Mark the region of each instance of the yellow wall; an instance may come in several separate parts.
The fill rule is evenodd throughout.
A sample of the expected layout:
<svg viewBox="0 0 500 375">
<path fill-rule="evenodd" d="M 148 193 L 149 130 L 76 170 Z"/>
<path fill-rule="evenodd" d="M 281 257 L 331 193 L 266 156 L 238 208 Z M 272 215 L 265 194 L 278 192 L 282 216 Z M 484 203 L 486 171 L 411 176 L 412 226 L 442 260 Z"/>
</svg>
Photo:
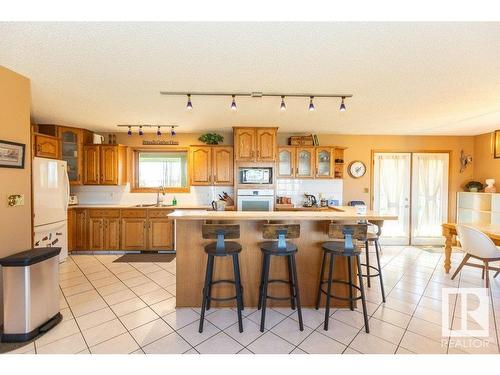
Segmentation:
<svg viewBox="0 0 500 375">
<path fill-rule="evenodd" d="M 472 154 L 474 150 L 474 140 L 472 136 L 393 136 L 353 135 L 318 135 L 320 145 L 346 146 L 344 157 L 344 182 L 343 195 L 344 203 L 353 200 L 361 200 L 370 203 L 370 196 L 371 154 L 372 150 L 409 152 L 422 151 L 451 151 L 450 160 L 449 205 L 449 220 L 454 221 L 456 210 L 456 193 L 462 190 L 462 186 L 473 178 L 473 167 L 468 167 L 463 173 L 459 173 L 459 156 L 462 148 L 466 154 Z M 350 177 L 346 171 L 348 164 L 355 160 L 362 160 L 367 167 L 367 172 L 364 177 L 357 179 Z M 284 145 L 291 134 L 279 133 L 278 144 Z"/>
<path fill-rule="evenodd" d="M 31 181 L 30 126 L 30 82 L 27 78 L 0 66 L 0 140 L 22 143 L 26 145 L 25 168 L 21 169 L 0 168 L 0 258 L 16 252 L 30 248 L 32 235 L 31 222 Z M 11 194 L 24 194 L 25 206 L 8 207 L 6 197 Z M 3 321 L 2 297 L 0 299 L 0 325 Z M 2 296 L 1 276 L 0 278 L 0 298 Z"/>
<path fill-rule="evenodd" d="M 494 178 L 496 181 L 497 192 L 500 192 L 500 158 L 495 159 L 493 156 L 493 133 L 479 135 L 474 137 L 474 152 L 472 164 L 474 167 L 474 179 L 485 184 L 485 179 L 490 178 Z"/>
</svg>

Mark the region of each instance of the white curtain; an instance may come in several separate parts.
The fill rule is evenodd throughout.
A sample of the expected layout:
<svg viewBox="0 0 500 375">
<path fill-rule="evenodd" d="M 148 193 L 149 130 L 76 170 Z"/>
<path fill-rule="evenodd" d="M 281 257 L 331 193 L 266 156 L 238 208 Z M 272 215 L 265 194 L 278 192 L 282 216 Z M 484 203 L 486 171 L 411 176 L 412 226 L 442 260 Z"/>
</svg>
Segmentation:
<svg viewBox="0 0 500 375">
<path fill-rule="evenodd" d="M 395 221 L 386 221 L 384 224 L 384 237 L 408 237 L 408 217 L 406 213 L 408 203 L 408 195 L 409 169 L 410 158 L 408 153 L 381 153 L 375 155 L 375 174 L 374 178 L 375 187 L 374 208 L 384 214 L 389 214 L 398 215 L 399 220 Z"/>
<path fill-rule="evenodd" d="M 447 213 L 447 198 L 448 154 L 421 153 L 423 154 L 413 154 L 413 171 L 412 212 L 413 210 L 412 219 L 413 223 L 412 228 L 412 237 L 438 238 L 441 237 L 441 226 Z"/>
</svg>

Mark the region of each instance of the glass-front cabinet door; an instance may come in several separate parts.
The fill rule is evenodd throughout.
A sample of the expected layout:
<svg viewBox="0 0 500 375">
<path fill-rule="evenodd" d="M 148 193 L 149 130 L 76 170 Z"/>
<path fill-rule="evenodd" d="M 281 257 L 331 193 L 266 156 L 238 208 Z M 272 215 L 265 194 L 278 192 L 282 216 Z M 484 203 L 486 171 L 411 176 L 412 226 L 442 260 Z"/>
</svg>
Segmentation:
<svg viewBox="0 0 500 375">
<path fill-rule="evenodd" d="M 82 159 L 82 149 L 81 151 L 82 143 L 82 134 L 80 129 L 59 127 L 59 136 L 61 143 L 61 158 L 67 162 L 67 169 L 69 180 L 71 184 L 81 184 L 82 180 L 81 171 Z"/>
<path fill-rule="evenodd" d="M 278 159 L 279 157 L 278 166 L 278 178 L 291 178 L 295 176 L 295 147 L 278 147 Z"/>
<path fill-rule="evenodd" d="M 301 178 L 314 178 L 314 147 L 297 147 L 296 152 L 296 177 Z"/>
<path fill-rule="evenodd" d="M 316 178 L 332 178 L 332 149 L 327 147 L 325 148 L 316 148 Z"/>
</svg>

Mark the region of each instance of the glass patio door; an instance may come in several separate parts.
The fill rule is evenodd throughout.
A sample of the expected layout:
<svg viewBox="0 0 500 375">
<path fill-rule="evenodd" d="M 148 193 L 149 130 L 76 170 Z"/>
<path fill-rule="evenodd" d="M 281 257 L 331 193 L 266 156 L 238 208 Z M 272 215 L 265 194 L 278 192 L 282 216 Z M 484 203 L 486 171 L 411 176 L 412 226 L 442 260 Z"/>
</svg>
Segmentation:
<svg viewBox="0 0 500 375">
<path fill-rule="evenodd" d="M 414 245 L 444 245 L 442 234 L 441 224 L 447 221 L 448 215 L 448 179 L 449 157 L 449 153 L 413 153 L 412 160 L 412 171 L 411 228 L 411 243 Z"/>
<path fill-rule="evenodd" d="M 409 245 L 410 241 L 410 200 L 411 168 L 411 153 L 374 153 L 373 196 L 373 209 L 383 214 L 397 215 L 399 220 L 388 220 L 384 222 L 383 232 L 381 239 L 381 244 L 398 245 Z"/>
</svg>

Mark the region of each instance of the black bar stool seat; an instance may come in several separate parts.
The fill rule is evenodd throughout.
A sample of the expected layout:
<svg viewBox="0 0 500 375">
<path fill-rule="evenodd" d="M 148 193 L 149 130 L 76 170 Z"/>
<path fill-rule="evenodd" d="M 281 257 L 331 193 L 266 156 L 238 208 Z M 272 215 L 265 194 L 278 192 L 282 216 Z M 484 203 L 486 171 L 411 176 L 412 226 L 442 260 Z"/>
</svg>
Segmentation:
<svg viewBox="0 0 500 375">
<path fill-rule="evenodd" d="M 239 333 L 243 332 L 242 315 L 243 305 L 243 288 L 241 284 L 241 279 L 239 261 L 239 254 L 242 250 L 241 244 L 234 241 L 225 241 L 226 238 L 235 239 L 240 237 L 240 229 L 239 225 L 231 224 L 203 224 L 202 229 L 202 235 L 204 239 L 217 239 L 217 242 L 212 242 L 203 247 L 207 256 L 207 263 L 203 291 L 203 295 L 199 327 L 199 332 L 202 333 L 206 309 L 209 310 L 211 301 L 223 301 L 236 300 L 237 304 L 237 310 L 239 329 Z M 215 257 L 232 256 L 234 280 L 230 280 L 222 279 L 213 281 L 213 274 Z M 222 297 L 212 297 L 212 286 L 222 283 L 227 283 L 234 284 L 236 293 L 234 296 Z"/>
<path fill-rule="evenodd" d="M 266 309 L 268 299 L 279 300 L 290 300 L 292 310 L 297 309 L 300 331 L 303 331 L 303 324 L 297 273 L 295 255 L 298 250 L 297 245 L 285 240 L 287 238 L 298 238 L 300 235 L 300 225 L 296 224 L 265 224 L 263 227 L 263 235 L 264 239 L 278 239 L 278 241 L 266 241 L 259 244 L 263 255 L 263 261 L 259 291 L 258 310 L 262 310 L 261 315 L 260 331 L 264 332 L 265 325 Z M 274 256 L 286 257 L 288 269 L 288 280 L 274 279 L 269 278 L 271 258 Z M 268 294 L 268 285 L 271 283 L 278 283 L 289 284 L 290 295 L 285 297 L 277 296 L 272 296 Z"/>
<path fill-rule="evenodd" d="M 234 254 L 238 254 L 242 251 L 242 247 L 240 243 L 232 241 L 225 241 L 224 243 L 225 247 L 225 251 L 222 254 L 217 252 L 217 243 L 215 242 L 209 244 L 204 247 L 205 252 L 212 255 L 217 256 L 225 256 Z"/>
<path fill-rule="evenodd" d="M 326 295 L 324 330 L 328 330 L 330 306 L 331 298 L 339 300 L 349 301 L 351 310 L 354 310 L 354 301 L 361 300 L 365 325 L 365 331 L 369 333 L 368 317 L 362 276 L 360 271 L 357 273 L 359 285 L 354 284 L 352 276 L 352 259 L 355 259 L 358 270 L 361 269 L 360 255 L 362 251 L 360 246 L 355 243 L 356 240 L 362 239 L 366 239 L 367 224 L 340 224 L 330 223 L 328 231 L 329 237 L 335 240 L 322 243 L 323 254 L 316 301 L 316 309 L 319 309 L 322 294 Z M 348 269 L 348 276 L 347 280 L 334 279 L 334 258 L 339 256 L 346 257 Z M 342 297 L 332 294 L 332 284 L 341 284 L 349 286 L 349 297 Z M 328 278 L 324 279 L 325 268 L 327 261 L 327 256 L 329 256 Z M 360 295 L 356 297 L 354 296 L 353 289 L 359 290 Z M 323 289 L 326 283 L 327 289 Z"/>
</svg>

